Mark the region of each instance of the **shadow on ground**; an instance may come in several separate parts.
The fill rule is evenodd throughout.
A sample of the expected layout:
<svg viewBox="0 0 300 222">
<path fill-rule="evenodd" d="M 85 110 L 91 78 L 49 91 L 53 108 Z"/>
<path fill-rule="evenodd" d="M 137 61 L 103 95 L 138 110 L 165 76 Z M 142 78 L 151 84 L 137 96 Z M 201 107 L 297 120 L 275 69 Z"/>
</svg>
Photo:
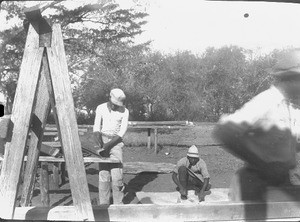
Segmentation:
<svg viewBox="0 0 300 222">
<path fill-rule="evenodd" d="M 128 204 L 132 202 L 136 197 L 136 192 L 142 191 L 143 187 L 150 182 L 154 180 L 158 177 L 158 173 L 154 173 L 144 172 L 138 174 L 126 184 L 126 187 L 124 193 L 124 197 L 123 202 L 126 204 Z"/>
</svg>

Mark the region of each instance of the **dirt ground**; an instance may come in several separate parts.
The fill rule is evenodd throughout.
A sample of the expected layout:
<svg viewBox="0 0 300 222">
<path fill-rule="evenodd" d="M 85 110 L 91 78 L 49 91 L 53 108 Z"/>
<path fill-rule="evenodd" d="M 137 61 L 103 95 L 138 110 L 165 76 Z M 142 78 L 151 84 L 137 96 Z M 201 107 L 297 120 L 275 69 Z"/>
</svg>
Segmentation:
<svg viewBox="0 0 300 222">
<path fill-rule="evenodd" d="M 228 188 L 232 176 L 237 168 L 241 166 L 242 162 L 231 155 L 218 146 L 198 146 L 201 156 L 207 164 L 210 175 L 213 188 Z M 164 174 L 145 172 L 137 174 L 124 174 L 124 181 L 126 185 L 124 203 L 135 203 L 136 192 L 142 191 L 145 192 L 172 192 L 176 191 L 176 187 L 171 178 L 171 173 Z M 169 146 L 160 147 L 159 151 L 156 155 L 153 148 L 149 149 L 143 146 L 144 147 L 124 147 L 124 162 L 149 162 L 162 163 L 162 162 L 175 164 L 180 158 L 185 156 L 187 151 L 188 147 Z M 59 189 L 54 189 L 51 174 L 51 167 L 49 167 L 50 171 L 50 206 L 65 205 L 73 205 L 70 187 L 68 180 L 63 184 L 61 184 Z M 98 164 L 86 164 L 86 170 L 91 200 L 94 205 L 97 205 L 98 201 Z M 32 205 L 35 206 L 42 206 L 38 181 L 33 194 Z"/>
<path fill-rule="evenodd" d="M 232 176 L 237 168 L 242 165 L 242 162 L 225 151 L 221 147 L 217 146 L 206 146 L 200 147 L 198 146 L 201 157 L 206 163 L 211 177 L 210 181 L 213 187 L 218 188 L 227 188 L 229 185 Z M 186 155 L 188 147 L 175 147 L 167 146 L 159 150 L 158 154 L 155 154 L 154 150 L 150 148 L 150 150 L 145 147 L 127 147 L 124 153 L 124 157 L 125 161 L 136 161 L 157 162 L 155 163 L 163 162 L 176 164 L 178 160 Z M 145 184 L 143 191 L 165 191 L 174 191 L 174 186 L 169 186 L 173 183 L 171 178 L 171 174 L 157 174 L 157 178 L 154 179 L 153 182 Z M 129 182 L 133 175 L 125 175 L 125 179 Z M 145 175 L 145 180 L 147 177 Z"/>
<path fill-rule="evenodd" d="M 170 163 L 175 165 L 180 158 L 186 156 L 189 146 L 194 144 L 198 147 L 201 158 L 206 162 L 210 176 L 210 182 L 213 188 L 228 188 L 232 177 L 237 169 L 244 163 L 225 151 L 212 136 L 212 131 L 215 124 L 207 123 L 201 123 L 188 129 L 172 130 L 160 130 L 158 133 L 158 151 L 156 155 L 153 143 L 150 149 L 147 148 L 147 134 L 145 130 L 136 130 L 132 129 L 128 130 L 124 139 L 125 145 L 123 149 L 123 162 L 142 162 L 165 163 Z M 143 173 L 134 174 L 124 173 L 124 183 L 126 184 L 125 197 L 125 203 L 134 203 L 136 192 L 176 192 L 176 187 L 172 180 L 172 173 L 167 173 L 163 174 L 159 173 L 141 172 Z M 68 178 L 65 183 L 61 183 L 59 189 L 53 187 L 53 182 L 51 168 L 50 164 L 49 168 L 50 178 L 49 176 L 50 185 L 50 206 L 65 205 L 72 205 L 72 197 Z M 96 205 L 98 201 L 98 164 L 85 163 L 89 190 L 92 203 Z M 42 206 L 39 186 L 38 177 L 37 177 L 33 194 L 32 206 Z M 80 137 L 81 142 L 91 147 L 94 145 L 91 129 L 89 131 Z"/>
</svg>

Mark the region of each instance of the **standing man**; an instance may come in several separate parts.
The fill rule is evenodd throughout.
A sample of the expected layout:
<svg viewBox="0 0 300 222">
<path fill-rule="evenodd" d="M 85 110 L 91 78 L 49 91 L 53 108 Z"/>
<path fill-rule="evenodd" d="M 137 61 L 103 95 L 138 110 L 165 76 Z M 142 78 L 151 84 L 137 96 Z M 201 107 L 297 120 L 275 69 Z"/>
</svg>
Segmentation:
<svg viewBox="0 0 300 222">
<path fill-rule="evenodd" d="M 97 107 L 93 130 L 94 138 L 99 147 L 98 151 L 101 156 L 110 158 L 110 159 L 119 161 L 119 163 L 99 163 L 99 194 L 100 204 L 110 204 L 111 189 L 112 189 L 113 203 L 116 204 L 122 204 L 122 200 L 124 195 L 123 172 L 123 158 L 122 149 L 124 144 L 122 139 L 126 132 L 128 125 L 129 111 L 124 105 L 124 101 L 126 97 L 124 93 L 121 89 L 116 88 L 111 90 L 110 94 L 110 98 L 108 102 L 101 104 Z"/>
<path fill-rule="evenodd" d="M 188 188 L 190 187 L 195 190 L 195 194 L 198 196 L 199 202 L 204 201 L 204 196 L 205 198 L 204 192 L 209 190 L 212 187 L 209 183 L 209 179 L 210 177 L 207 168 L 206 164 L 203 159 L 199 158 L 198 148 L 194 145 L 188 149 L 187 156 L 179 160 L 173 172 L 172 177 L 173 181 L 178 187 L 182 200 L 186 200 L 188 193 Z"/>
<path fill-rule="evenodd" d="M 234 113 L 226 116 L 222 116 L 214 132 L 216 138 L 223 142 L 227 150 L 246 162 L 245 166 L 238 170 L 233 178 L 230 193 L 231 200 L 248 200 L 265 201 L 265 194 L 268 186 L 274 186 L 299 185 L 299 155 L 297 158 L 297 149 L 299 152 L 300 131 L 300 50 L 296 49 L 282 54 L 273 69 L 272 74 L 274 78 L 274 85 L 265 91 L 259 94 Z"/>
</svg>

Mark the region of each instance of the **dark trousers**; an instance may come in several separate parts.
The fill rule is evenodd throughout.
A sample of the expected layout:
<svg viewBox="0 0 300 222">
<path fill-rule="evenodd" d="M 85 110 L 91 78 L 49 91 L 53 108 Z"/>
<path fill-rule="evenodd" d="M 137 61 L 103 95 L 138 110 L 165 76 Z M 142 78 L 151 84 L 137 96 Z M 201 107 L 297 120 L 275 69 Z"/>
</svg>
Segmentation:
<svg viewBox="0 0 300 222">
<path fill-rule="evenodd" d="M 180 183 L 186 190 L 191 189 L 198 191 L 203 187 L 204 183 L 198 178 L 193 175 L 187 167 L 183 166 L 180 166 L 178 170 L 178 178 Z M 210 189 L 208 188 L 211 186 L 207 186 L 206 191 Z"/>
</svg>

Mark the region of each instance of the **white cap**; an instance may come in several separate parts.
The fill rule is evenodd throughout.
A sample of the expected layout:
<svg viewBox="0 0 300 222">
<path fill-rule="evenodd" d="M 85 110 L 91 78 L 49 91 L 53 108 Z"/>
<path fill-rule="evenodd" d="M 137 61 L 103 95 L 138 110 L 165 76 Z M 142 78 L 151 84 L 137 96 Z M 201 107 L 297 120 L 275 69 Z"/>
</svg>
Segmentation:
<svg viewBox="0 0 300 222">
<path fill-rule="evenodd" d="M 124 105 L 124 101 L 126 98 L 125 94 L 124 93 L 121 89 L 115 88 L 116 89 L 112 89 L 110 93 L 110 101 L 114 104 L 119 106 L 123 106 Z"/>
<path fill-rule="evenodd" d="M 194 145 L 192 145 L 188 150 L 187 156 L 190 157 L 194 157 L 199 158 L 198 148 Z"/>
</svg>

